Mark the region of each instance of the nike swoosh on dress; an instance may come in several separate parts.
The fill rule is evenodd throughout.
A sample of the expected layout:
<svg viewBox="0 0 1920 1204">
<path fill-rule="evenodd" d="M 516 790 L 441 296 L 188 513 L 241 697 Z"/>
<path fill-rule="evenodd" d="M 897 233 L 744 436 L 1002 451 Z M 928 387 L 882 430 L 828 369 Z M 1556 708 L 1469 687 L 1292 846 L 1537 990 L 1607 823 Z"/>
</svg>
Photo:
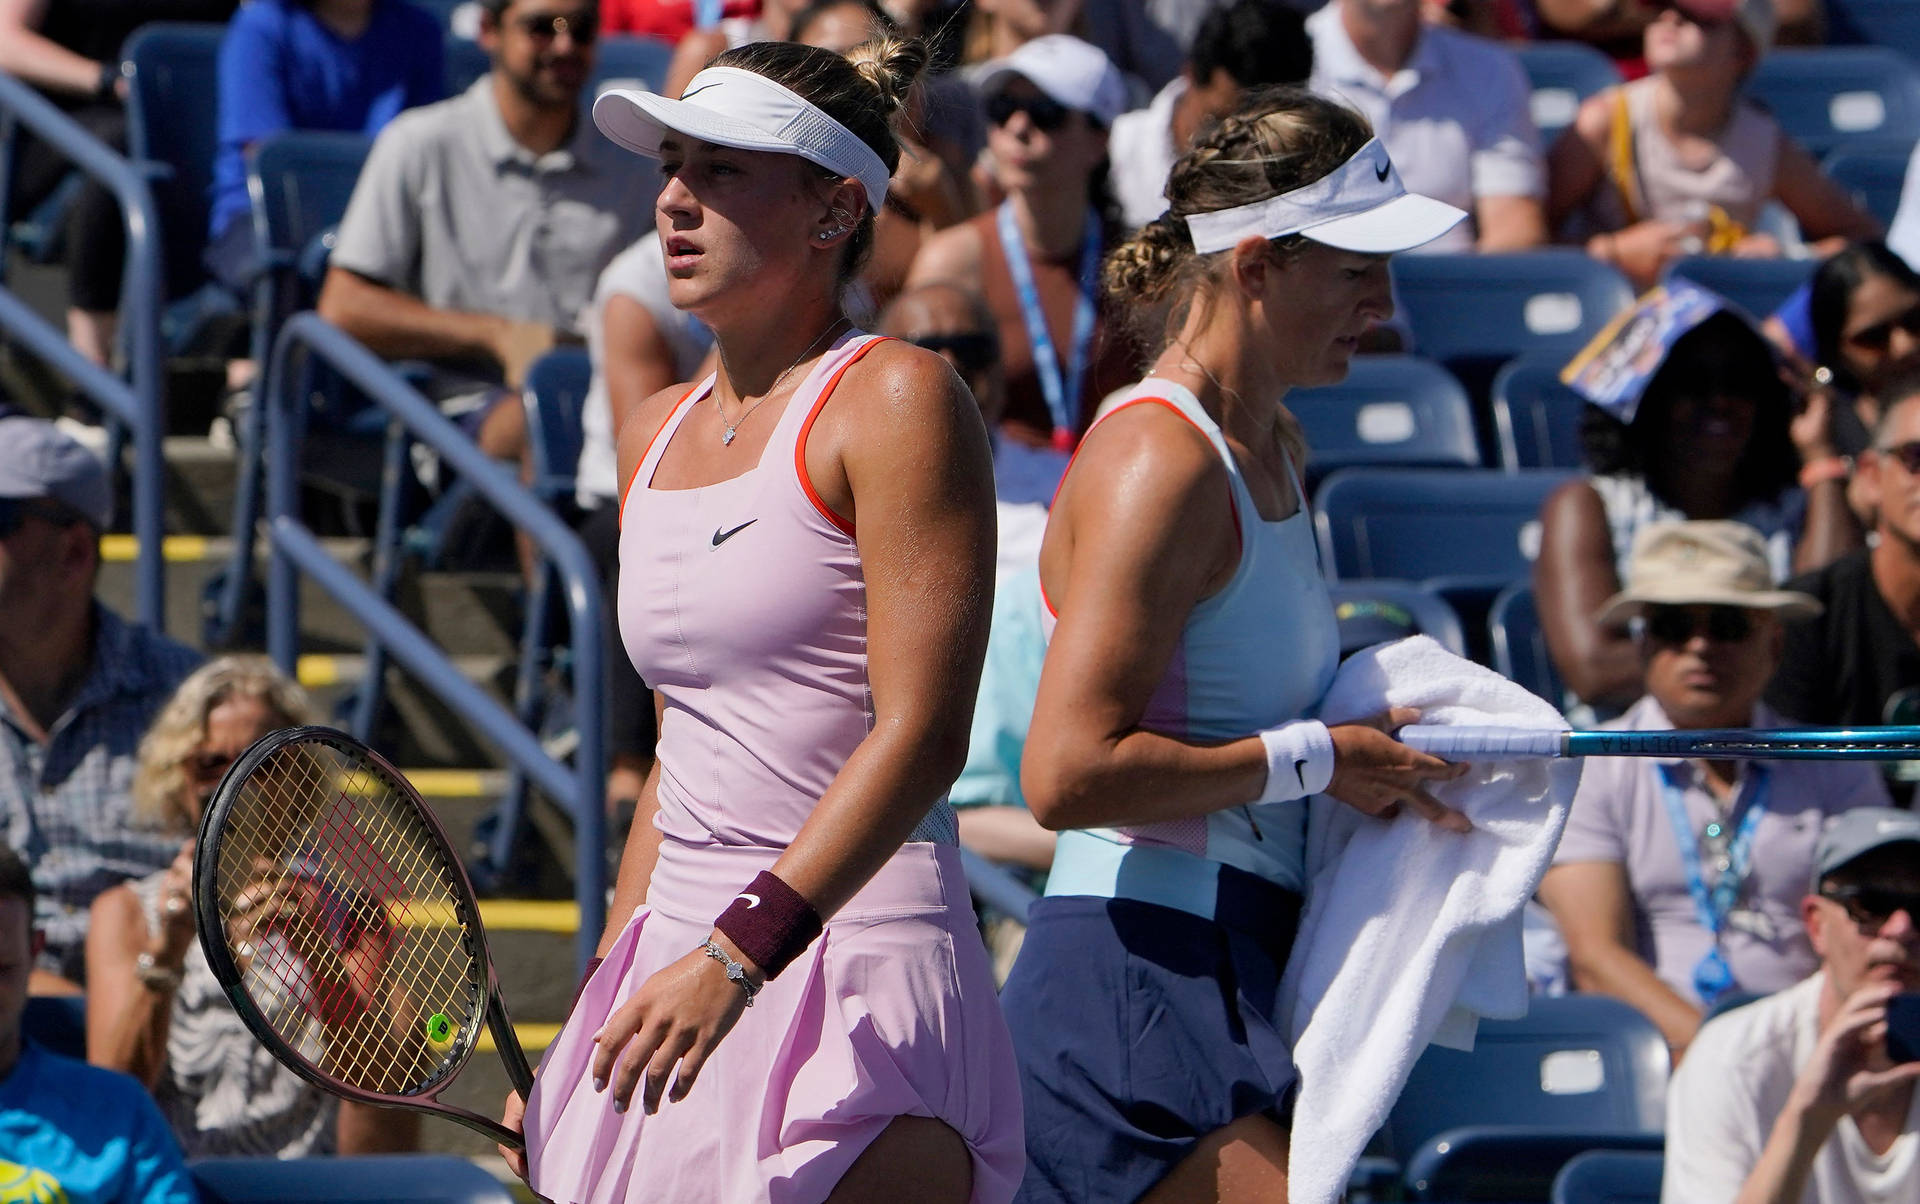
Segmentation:
<svg viewBox="0 0 1920 1204">
<path fill-rule="evenodd" d="M 712 546 L 716 548 L 729 539 L 759 520 L 751 519 L 729 530 L 723 530 L 717 527 L 712 539 Z"/>
</svg>

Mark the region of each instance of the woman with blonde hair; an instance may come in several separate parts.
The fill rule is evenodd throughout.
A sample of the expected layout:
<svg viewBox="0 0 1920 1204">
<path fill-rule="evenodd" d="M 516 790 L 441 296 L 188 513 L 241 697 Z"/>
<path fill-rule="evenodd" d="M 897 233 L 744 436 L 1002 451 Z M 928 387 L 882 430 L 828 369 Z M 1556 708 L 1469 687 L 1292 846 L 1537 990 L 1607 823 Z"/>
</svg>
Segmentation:
<svg viewBox="0 0 1920 1204">
<path fill-rule="evenodd" d="M 1296 1075 L 1277 990 L 1302 906 L 1307 798 L 1321 791 L 1371 816 L 1404 810 L 1456 832 L 1467 823 L 1426 788 L 1463 771 L 1400 744 L 1386 733 L 1414 717 L 1399 709 L 1368 724 L 1325 725 L 1310 718 L 1334 676 L 1340 643 L 1300 482 L 1304 448 L 1282 398 L 1290 388 L 1339 382 L 1367 329 L 1392 315 L 1387 258 L 1437 237 L 1466 217 L 1459 208 L 1407 192 L 1363 116 L 1296 88 L 1267 90 L 1202 135 L 1169 176 L 1169 210 L 1107 258 L 1105 284 L 1118 303 L 1172 313 L 1149 376 L 1089 430 L 1053 504 L 1039 562 L 1048 645 L 1021 773 L 1034 816 L 1060 833 L 1051 874 L 1002 997 L 1021 1065 L 1030 1161 L 1020 1201 L 1287 1199 L 1288 1111 Z"/>
<path fill-rule="evenodd" d="M 224 995 L 196 939 L 191 890 L 194 837 L 203 811 L 226 770 L 249 745 L 272 731 L 310 721 L 306 693 L 263 656 L 226 656 L 204 665 L 183 681 L 142 739 L 132 790 L 134 816 L 180 833 L 184 845 L 170 868 L 101 893 L 93 903 L 87 946 L 87 1041 L 89 1062 L 135 1076 L 152 1090 L 187 1156 L 299 1157 L 332 1152 L 363 1153 L 410 1149 L 417 1142 L 417 1117 L 335 1101 L 282 1067 L 248 1031 Z"/>
</svg>

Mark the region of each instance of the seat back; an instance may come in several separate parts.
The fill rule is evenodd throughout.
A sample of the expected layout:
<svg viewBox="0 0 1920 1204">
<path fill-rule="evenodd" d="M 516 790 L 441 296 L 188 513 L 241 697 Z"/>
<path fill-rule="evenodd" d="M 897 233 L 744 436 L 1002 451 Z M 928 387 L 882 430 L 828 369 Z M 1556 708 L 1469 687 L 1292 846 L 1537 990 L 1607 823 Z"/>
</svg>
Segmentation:
<svg viewBox="0 0 1920 1204">
<path fill-rule="evenodd" d="M 1877 218 L 1883 226 L 1891 225 L 1900 203 L 1907 170 L 1914 149 L 1911 144 L 1895 142 L 1883 145 L 1878 144 L 1845 146 L 1831 153 L 1823 163 L 1823 171 Z"/>
<path fill-rule="evenodd" d="M 1556 355 L 1567 360 L 1633 301 L 1633 289 L 1615 269 L 1571 248 L 1508 254 L 1414 254 L 1395 257 L 1392 268 L 1397 301 L 1412 331 L 1415 352 L 1451 365 L 1461 361 L 1501 362 L 1523 354 Z"/>
<path fill-rule="evenodd" d="M 571 495 L 583 440 L 582 418 L 585 401 L 592 382 L 592 364 L 585 349 L 569 347 L 548 352 L 528 368 L 523 388 L 535 493 L 550 502 Z"/>
<path fill-rule="evenodd" d="M 263 252 L 283 267 L 294 267 L 310 244 L 342 220 L 372 141 L 364 135 L 338 132 L 294 131 L 277 135 L 260 144 L 250 155 L 249 181 L 256 235 Z"/>
<path fill-rule="evenodd" d="M 1493 380 L 1492 411 L 1502 464 L 1509 469 L 1553 468 L 1574 470 L 1583 464 L 1579 432 L 1586 401 L 1559 379 L 1563 361 L 1556 357 L 1518 357 L 1503 366 Z"/>
<path fill-rule="evenodd" d="M 1590 1150 L 1572 1157 L 1562 1168 L 1553 1182 L 1551 1204 L 1659 1204 L 1663 1177 L 1664 1154 L 1659 1151 Z"/>
<path fill-rule="evenodd" d="M 446 93 L 450 96 L 456 96 L 464 92 L 477 80 L 491 70 L 491 62 L 486 52 L 476 42 L 460 37 L 449 37 L 444 44 L 443 75 Z"/>
<path fill-rule="evenodd" d="M 1525 578 L 1538 545 L 1538 510 L 1548 493 L 1571 475 L 1555 470 L 1504 472 L 1491 470 L 1351 469 L 1330 475 L 1316 494 L 1315 521 L 1323 559 L 1331 579 L 1385 578 L 1415 581 L 1471 577 L 1513 582 Z"/>
<path fill-rule="evenodd" d="M 1472 1053 L 1430 1046 L 1420 1057 L 1389 1117 L 1387 1130 L 1393 1149 L 1407 1156 L 1443 1132 L 1469 1126 L 1529 1126 L 1601 1133 L 1658 1131 L 1664 1127 L 1665 1096 L 1670 1067 L 1668 1046 L 1657 1028 L 1635 1008 L 1607 996 L 1576 995 L 1532 998 L 1528 1017 L 1511 1021 L 1481 1021 Z"/>
<path fill-rule="evenodd" d="M 1783 129 L 1819 157 L 1840 148 L 1843 144 L 1861 139 L 1913 139 L 1920 136 L 1920 68 L 1900 52 L 1880 46 L 1828 46 L 1773 50 L 1759 62 L 1746 83 L 1746 94 L 1769 109 Z"/>
<path fill-rule="evenodd" d="M 1666 278 L 1683 278 L 1722 296 L 1742 309 L 1757 322 L 1771 314 L 1811 277 L 1818 264 L 1815 260 L 1740 258 L 1725 256 L 1696 255 L 1681 258 L 1670 264 L 1665 273 Z"/>
<path fill-rule="evenodd" d="M 1468 655 L 1464 627 L 1458 614 L 1444 598 L 1424 588 L 1402 581 L 1360 580 L 1333 583 L 1328 587 L 1340 631 L 1343 654 L 1377 643 L 1416 634 L 1427 634 L 1456 655 Z"/>
<path fill-rule="evenodd" d="M 28 997 L 21 1020 L 21 1034 L 50 1052 L 81 1060 L 86 1058 L 85 996 L 37 996 Z"/>
<path fill-rule="evenodd" d="M 1900 51 L 1920 62 L 1920 8 L 1910 0 L 1825 0 L 1829 42 L 1835 44 L 1872 44 Z"/>
<path fill-rule="evenodd" d="M 608 86 L 635 87 L 657 92 L 663 87 L 674 51 L 674 45 L 656 38 L 625 35 L 610 35 L 601 38 L 597 44 L 595 65 L 589 93 L 594 96 Z"/>
<path fill-rule="evenodd" d="M 1353 466 L 1481 467 L 1482 460 L 1475 436 L 1470 402 L 1463 388 L 1443 367 L 1431 361 L 1411 356 L 1369 356 L 1356 358 L 1346 379 L 1338 384 L 1294 391 L 1287 395 L 1286 404 L 1302 425 L 1310 451 L 1307 472 L 1309 489 L 1326 473 Z"/>
<path fill-rule="evenodd" d="M 1564 705 L 1564 687 L 1550 654 L 1540 625 L 1532 588 L 1527 585 L 1514 585 L 1501 592 L 1492 603 L 1489 615 L 1489 635 L 1491 655 L 1494 669 L 1558 708 Z"/>
<path fill-rule="evenodd" d="M 131 69 L 127 119 L 130 156 L 149 165 L 160 226 L 167 298 L 182 297 L 207 279 L 201 260 L 207 242 L 213 167 L 217 144 L 218 57 L 225 26 L 214 24 L 154 22 L 143 26 L 128 40 L 123 54 Z"/>
<path fill-rule="evenodd" d="M 1512 48 L 1531 83 L 1530 112 L 1545 147 L 1551 145 L 1561 131 L 1572 124 L 1582 102 L 1588 97 L 1620 82 L 1620 73 L 1611 58 L 1585 43 L 1568 41 L 1522 43 Z"/>
<path fill-rule="evenodd" d="M 1529 1126 L 1479 1126 L 1443 1132 L 1422 1145 L 1408 1161 L 1404 1180 L 1409 1199 L 1421 1201 L 1447 1201 L 1453 1204 L 1536 1204 L 1548 1198 L 1559 1175 L 1574 1158 L 1591 1151 L 1608 1149 L 1659 1155 L 1665 1140 L 1660 1131 L 1626 1132 L 1594 1131 L 1533 1125 Z"/>
<path fill-rule="evenodd" d="M 382 1204 L 512 1204 L 514 1197 L 493 1175 L 466 1159 L 444 1155 L 413 1154 L 280 1159 L 264 1158 L 200 1158 L 188 1165 L 206 1204 L 357 1204 L 378 1200 Z"/>
</svg>

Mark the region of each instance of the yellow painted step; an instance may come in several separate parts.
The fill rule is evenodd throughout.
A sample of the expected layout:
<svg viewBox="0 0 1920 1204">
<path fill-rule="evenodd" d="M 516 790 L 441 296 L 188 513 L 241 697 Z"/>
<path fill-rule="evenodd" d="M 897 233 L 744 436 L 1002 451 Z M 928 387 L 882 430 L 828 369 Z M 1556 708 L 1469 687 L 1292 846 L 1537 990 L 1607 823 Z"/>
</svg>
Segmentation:
<svg viewBox="0 0 1920 1204">
<path fill-rule="evenodd" d="M 542 932 L 569 935 L 577 934 L 579 927 L 577 903 L 564 900 L 480 900 L 479 905 L 481 923 L 490 932 Z M 444 905 L 396 900 L 388 904 L 388 915 L 395 924 L 417 927 L 445 927 L 453 924 L 452 910 Z"/>
<path fill-rule="evenodd" d="M 524 1052 L 531 1056 L 546 1049 L 557 1036 L 561 1028 L 559 1023 L 515 1023 L 514 1030 Z M 493 1053 L 497 1048 L 490 1029 L 482 1032 L 475 1045 L 476 1052 Z"/>
</svg>

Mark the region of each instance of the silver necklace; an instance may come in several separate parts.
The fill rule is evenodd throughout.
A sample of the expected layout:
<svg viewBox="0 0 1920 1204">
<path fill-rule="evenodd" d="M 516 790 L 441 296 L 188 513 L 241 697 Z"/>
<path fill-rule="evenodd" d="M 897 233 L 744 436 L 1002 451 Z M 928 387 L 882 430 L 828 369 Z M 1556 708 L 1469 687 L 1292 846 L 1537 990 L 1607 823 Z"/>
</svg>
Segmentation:
<svg viewBox="0 0 1920 1204">
<path fill-rule="evenodd" d="M 728 424 L 716 389 L 713 396 L 716 411 L 725 427 L 720 441 L 725 446 L 733 443 L 738 428 L 752 412 L 778 391 L 785 379 L 818 348 L 824 339 L 838 329 L 847 319 L 843 316 L 828 327 L 807 346 L 796 360 L 778 375 L 766 393 L 743 410 L 737 419 Z"/>
</svg>

